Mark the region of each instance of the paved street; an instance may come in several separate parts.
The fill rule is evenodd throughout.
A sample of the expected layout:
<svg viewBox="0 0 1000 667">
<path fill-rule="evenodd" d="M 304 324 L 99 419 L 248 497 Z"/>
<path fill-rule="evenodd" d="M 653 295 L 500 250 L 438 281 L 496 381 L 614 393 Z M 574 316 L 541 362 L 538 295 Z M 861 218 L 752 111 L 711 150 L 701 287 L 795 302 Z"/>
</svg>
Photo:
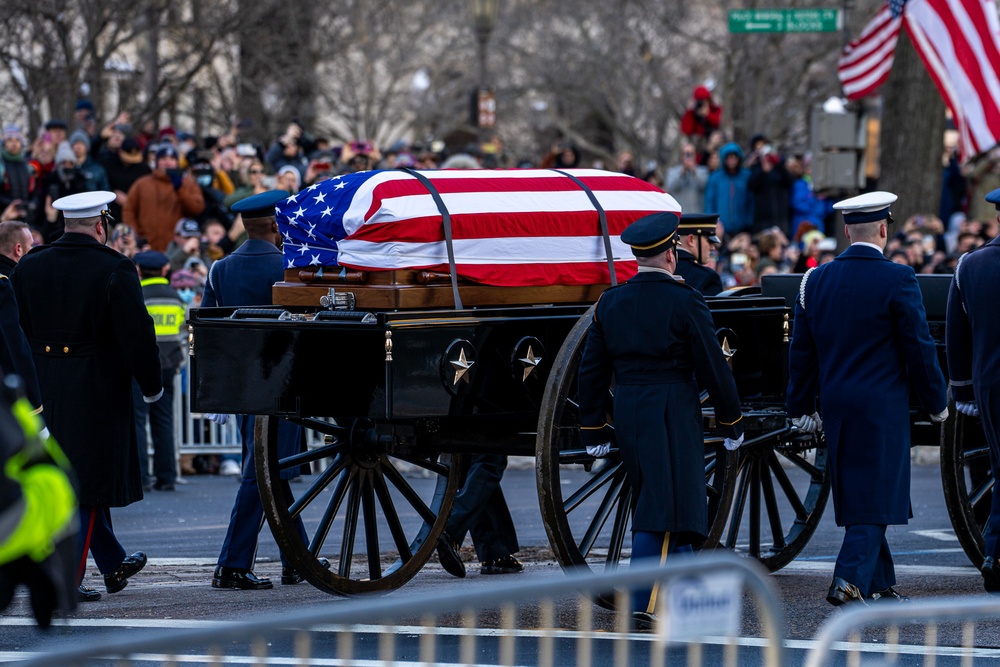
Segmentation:
<svg viewBox="0 0 1000 667">
<path fill-rule="evenodd" d="M 44 635 L 32 627 L 23 595 L 8 611 L 0 631 L 0 659 L 11 660 L 28 653 L 67 646 L 84 638 L 133 636 L 122 628 L 142 628 L 145 634 L 176 628 L 205 626 L 205 621 L 231 621 L 285 613 L 314 605 L 352 605 L 352 600 L 324 594 L 307 584 L 277 587 L 269 592 L 217 591 L 208 586 L 237 485 L 233 478 L 194 476 L 172 493 L 153 492 L 141 503 L 112 513 L 117 532 L 127 550 L 144 549 L 151 563 L 120 593 L 81 607 L 73 622 Z M 900 590 L 915 597 L 981 594 L 981 579 L 956 542 L 945 510 L 937 465 L 914 466 L 913 495 L 914 518 L 909 526 L 890 528 L 889 541 L 895 551 Z M 830 506 L 820 527 L 797 561 L 771 577 L 787 618 L 786 634 L 792 641 L 794 664 L 798 665 L 822 621 L 837 611 L 824 601 L 841 535 L 833 522 Z M 527 572 L 507 581 L 537 578 L 541 581 L 563 576 L 551 556 L 537 504 L 533 469 L 511 469 L 503 483 L 519 533 Z M 496 585 L 498 577 L 480 576 L 469 541 L 462 552 L 469 565 L 469 576 L 461 581 L 450 576 L 432 561 L 408 584 L 390 595 L 402 601 L 445 590 L 464 591 Z M 266 528 L 262 533 L 257 572 L 279 580 L 278 551 Z M 991 624 L 977 628 L 976 643 L 988 656 L 1000 657 L 1000 624 Z M 942 626 L 939 643 L 958 644 L 960 629 Z M 594 625 L 610 630 L 611 615 L 596 609 Z M 94 568 L 89 569 L 93 587 L 104 590 Z M 750 635 L 755 629 L 752 613 L 745 623 Z"/>
</svg>

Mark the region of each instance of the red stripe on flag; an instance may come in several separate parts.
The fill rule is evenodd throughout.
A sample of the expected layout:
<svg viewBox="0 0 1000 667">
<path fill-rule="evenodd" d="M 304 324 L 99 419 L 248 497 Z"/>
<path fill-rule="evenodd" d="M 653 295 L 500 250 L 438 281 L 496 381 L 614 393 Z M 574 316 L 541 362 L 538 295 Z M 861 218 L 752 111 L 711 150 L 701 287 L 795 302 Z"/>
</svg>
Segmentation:
<svg viewBox="0 0 1000 667">
<path fill-rule="evenodd" d="M 483 212 L 471 214 L 456 214 L 451 217 L 453 238 L 458 239 L 520 237 L 597 236 L 601 234 L 597 211 L 589 212 L 556 213 L 550 212 L 522 212 L 511 214 Z M 442 221 L 440 215 L 436 215 L 391 222 L 365 224 L 346 238 L 352 240 L 362 240 L 375 243 L 392 242 L 434 242 L 442 239 Z M 607 211 L 606 216 L 610 235 L 617 236 L 630 224 L 639 218 L 656 211 L 637 210 L 633 211 Z"/>
<path fill-rule="evenodd" d="M 838 62 L 838 76 L 845 94 L 851 100 L 858 99 L 874 92 L 887 80 L 892 64 L 902 19 L 894 18 L 886 4 L 868 24 L 859 37 L 847 46 Z"/>
</svg>

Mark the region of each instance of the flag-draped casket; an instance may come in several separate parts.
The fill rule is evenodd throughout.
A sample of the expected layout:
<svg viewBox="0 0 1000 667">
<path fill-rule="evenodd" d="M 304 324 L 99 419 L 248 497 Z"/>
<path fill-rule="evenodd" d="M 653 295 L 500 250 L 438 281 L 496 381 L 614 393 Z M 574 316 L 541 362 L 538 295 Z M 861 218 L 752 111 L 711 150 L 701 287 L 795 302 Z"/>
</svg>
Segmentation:
<svg viewBox="0 0 1000 667">
<path fill-rule="evenodd" d="M 419 270 L 448 273 L 450 268 L 442 207 L 450 218 L 455 270 L 464 283 L 509 287 L 608 284 L 610 272 L 598 206 L 603 212 L 618 281 L 626 280 L 636 272 L 636 264 L 628 246 L 621 242 L 620 233 L 632 222 L 648 213 L 664 211 L 681 212 L 676 200 L 649 183 L 624 174 L 588 169 L 565 170 L 530 169 L 526 170 L 447 170 L 413 173 L 401 170 L 370 171 L 339 176 L 309 187 L 277 205 L 277 218 L 282 235 L 286 274 L 307 273 L 319 267 L 338 267 L 364 273 Z"/>
</svg>

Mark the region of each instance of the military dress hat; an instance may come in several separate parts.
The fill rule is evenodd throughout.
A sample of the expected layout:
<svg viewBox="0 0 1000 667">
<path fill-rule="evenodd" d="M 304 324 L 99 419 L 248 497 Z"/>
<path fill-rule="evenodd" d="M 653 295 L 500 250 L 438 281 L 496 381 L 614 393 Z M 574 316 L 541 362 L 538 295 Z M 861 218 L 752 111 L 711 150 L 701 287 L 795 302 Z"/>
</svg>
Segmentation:
<svg viewBox="0 0 1000 667">
<path fill-rule="evenodd" d="M 630 246 L 635 257 L 652 257 L 673 248 L 676 242 L 679 221 L 679 217 L 676 213 L 668 212 L 658 212 L 640 218 L 628 226 L 621 234 L 621 240 Z"/>
<path fill-rule="evenodd" d="M 985 199 L 987 202 L 995 205 L 998 211 L 1000 211 L 1000 188 L 992 191 L 985 196 Z"/>
<path fill-rule="evenodd" d="M 720 241 L 716 234 L 717 226 L 719 214 L 690 213 L 681 215 L 678 229 L 678 233 L 683 236 L 692 234 L 707 237 L 709 241 L 718 245 Z"/>
<path fill-rule="evenodd" d="M 275 216 L 275 207 L 277 203 L 282 201 L 290 196 L 288 192 L 284 190 L 273 190 L 245 198 L 237 202 L 230 207 L 230 211 L 241 213 L 243 218 L 263 218 Z"/>
<path fill-rule="evenodd" d="M 898 199 L 897 195 L 882 191 L 876 191 L 867 193 L 838 202 L 833 205 L 834 210 L 840 210 L 843 214 L 845 224 L 856 224 L 886 220 L 891 221 L 890 205 Z"/>
<path fill-rule="evenodd" d="M 155 270 L 161 269 L 166 265 L 170 263 L 169 257 L 164 253 L 157 251 L 145 251 L 136 254 L 133 259 L 137 267 Z"/>
<path fill-rule="evenodd" d="M 96 217 L 106 210 L 106 205 L 116 198 L 114 193 L 106 191 L 94 191 L 75 194 L 60 198 L 52 203 L 52 207 L 63 212 L 64 218 L 73 219 Z"/>
</svg>

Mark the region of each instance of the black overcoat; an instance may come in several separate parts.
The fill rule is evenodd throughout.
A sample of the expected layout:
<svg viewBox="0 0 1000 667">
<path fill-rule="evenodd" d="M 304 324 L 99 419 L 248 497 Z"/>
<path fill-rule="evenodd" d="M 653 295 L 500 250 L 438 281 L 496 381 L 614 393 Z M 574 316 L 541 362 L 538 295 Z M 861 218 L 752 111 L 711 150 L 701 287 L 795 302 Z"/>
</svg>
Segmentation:
<svg viewBox="0 0 1000 667">
<path fill-rule="evenodd" d="M 720 275 L 709 267 L 699 264 L 694 255 L 678 248 L 677 255 L 677 262 L 675 273 L 683 278 L 685 283 L 705 296 L 715 296 L 724 290 Z"/>
<path fill-rule="evenodd" d="M 632 530 L 688 533 L 696 543 L 707 531 L 703 428 L 698 383 L 707 389 L 716 408 L 717 421 L 727 438 L 742 434 L 741 411 L 737 387 L 717 339 L 711 314 L 701 293 L 661 272 L 641 272 L 624 284 L 606 291 L 599 300 L 587 339 L 579 372 L 581 436 L 584 445 L 599 444 L 610 437 L 600 426 L 605 422 L 606 396 L 614 374 L 614 435 L 636 496 Z"/>
<path fill-rule="evenodd" d="M 20 312 L 22 327 L 32 348 L 42 396 L 45 421 L 73 465 L 79 484 L 78 497 L 81 505 L 123 507 L 142 498 L 132 400 L 132 379 L 134 375 L 145 397 L 158 395 L 162 388 L 159 362 L 153 322 L 146 310 L 134 262 L 83 233 L 67 233 L 53 244 L 34 248 L 21 259 L 11 276 Z"/>
</svg>

